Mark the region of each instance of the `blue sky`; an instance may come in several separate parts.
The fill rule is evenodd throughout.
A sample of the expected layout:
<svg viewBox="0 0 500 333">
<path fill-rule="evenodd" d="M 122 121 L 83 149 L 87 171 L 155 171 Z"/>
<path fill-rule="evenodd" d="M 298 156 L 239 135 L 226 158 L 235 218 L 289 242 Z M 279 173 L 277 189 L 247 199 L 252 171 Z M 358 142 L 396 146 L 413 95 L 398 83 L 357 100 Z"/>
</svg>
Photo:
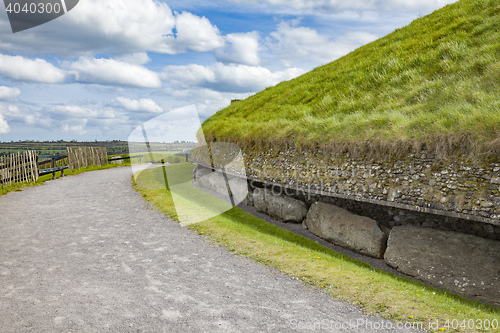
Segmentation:
<svg viewBox="0 0 500 333">
<path fill-rule="evenodd" d="M 148 0 L 80 0 L 79 4 L 64 16 L 43 25 L 13 34 L 4 7 L 0 8 L 0 141 L 35 140 L 126 140 L 134 128 L 167 112 L 195 104 L 202 120 L 229 104 L 231 99 L 241 99 L 282 81 L 294 78 L 316 67 L 333 61 L 359 47 L 408 24 L 419 16 L 425 15 L 455 0 L 222 0 L 218 2 L 186 0 L 159 1 Z"/>
</svg>

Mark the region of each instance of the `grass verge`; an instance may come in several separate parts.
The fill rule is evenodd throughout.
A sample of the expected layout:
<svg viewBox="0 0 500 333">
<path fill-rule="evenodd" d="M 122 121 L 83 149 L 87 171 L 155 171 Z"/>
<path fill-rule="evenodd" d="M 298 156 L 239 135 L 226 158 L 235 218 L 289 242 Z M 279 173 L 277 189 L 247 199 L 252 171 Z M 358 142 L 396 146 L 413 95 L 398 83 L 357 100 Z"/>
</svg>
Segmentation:
<svg viewBox="0 0 500 333">
<path fill-rule="evenodd" d="M 315 242 L 268 223 L 235 207 L 222 214 L 200 223 L 189 225 L 189 228 L 200 234 L 207 236 L 210 241 L 235 253 L 275 268 L 331 295 L 359 306 L 367 313 L 379 315 L 396 322 L 420 323 L 424 329 L 435 332 L 498 332 L 500 329 L 479 329 L 479 320 L 500 323 L 500 309 L 450 293 L 380 271 L 362 262 L 357 261 L 322 246 Z M 143 196 L 159 210 L 174 219 L 178 219 L 172 196 L 168 187 L 153 186 L 153 184 L 164 184 L 162 168 L 143 170 L 137 178 L 134 186 Z M 194 167 L 190 164 L 185 163 L 165 168 L 175 168 L 175 174 L 183 174 L 184 180 L 189 178 Z M 440 327 L 429 326 L 438 323 Z M 466 325 L 463 329 L 462 322 Z"/>
</svg>

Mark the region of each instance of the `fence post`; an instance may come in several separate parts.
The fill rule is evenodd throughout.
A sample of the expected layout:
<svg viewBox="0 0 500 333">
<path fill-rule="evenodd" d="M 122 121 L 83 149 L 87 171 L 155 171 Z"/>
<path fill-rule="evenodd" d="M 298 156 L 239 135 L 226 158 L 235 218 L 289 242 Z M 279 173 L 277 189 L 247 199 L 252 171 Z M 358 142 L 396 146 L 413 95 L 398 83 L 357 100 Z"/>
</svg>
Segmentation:
<svg viewBox="0 0 500 333">
<path fill-rule="evenodd" d="M 52 166 L 50 167 L 55 168 L 55 159 L 53 156 L 51 164 Z M 55 180 L 56 178 L 56 173 L 54 170 L 52 173 L 52 180 Z"/>
</svg>

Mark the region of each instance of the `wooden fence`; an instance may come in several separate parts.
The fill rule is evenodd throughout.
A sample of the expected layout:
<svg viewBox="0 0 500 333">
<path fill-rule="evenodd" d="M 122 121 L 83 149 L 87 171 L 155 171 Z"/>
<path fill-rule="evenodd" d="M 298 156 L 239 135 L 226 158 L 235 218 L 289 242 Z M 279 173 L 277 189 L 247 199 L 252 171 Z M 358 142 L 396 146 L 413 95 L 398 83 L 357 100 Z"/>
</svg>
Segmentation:
<svg viewBox="0 0 500 333">
<path fill-rule="evenodd" d="M 78 147 L 72 148 L 68 147 L 67 152 L 69 163 L 69 171 L 73 171 L 72 170 L 94 165 L 98 166 L 102 166 L 108 164 L 107 152 L 106 148 L 94 147 Z"/>
<path fill-rule="evenodd" d="M 62 178 L 64 175 L 64 170 L 68 168 L 68 155 L 39 155 L 38 158 L 39 174 L 40 176 L 52 173 L 52 180 L 56 179 L 56 172 L 60 170 Z M 45 169 L 41 169 L 41 165 L 51 164 L 51 168 Z"/>
<path fill-rule="evenodd" d="M 0 157 L 0 185 L 2 186 L 9 185 L 20 182 L 24 183 L 27 182 L 33 182 L 37 180 L 39 176 L 38 161 L 37 155 L 35 151 L 26 151 L 21 153 L 22 152 L 13 153 L 7 156 Z"/>
</svg>

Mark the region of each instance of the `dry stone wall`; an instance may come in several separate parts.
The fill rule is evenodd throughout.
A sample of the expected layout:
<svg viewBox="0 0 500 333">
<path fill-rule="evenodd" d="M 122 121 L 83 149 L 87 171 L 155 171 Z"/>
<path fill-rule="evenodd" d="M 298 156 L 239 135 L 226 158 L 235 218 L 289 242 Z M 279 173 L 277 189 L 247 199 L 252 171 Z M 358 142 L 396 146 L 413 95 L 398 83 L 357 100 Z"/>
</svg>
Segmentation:
<svg viewBox="0 0 500 333">
<path fill-rule="evenodd" d="M 417 156 L 413 154 L 401 159 L 369 160 L 354 156 L 333 157 L 318 150 L 310 152 L 299 152 L 293 149 L 281 150 L 272 149 L 248 149 L 241 152 L 245 163 L 246 175 L 240 175 L 253 181 L 257 187 L 270 186 L 288 189 L 288 193 L 310 204 L 315 201 L 323 201 L 335 204 L 354 213 L 371 217 L 388 228 L 409 224 L 443 230 L 460 232 L 500 241 L 500 163 L 476 163 L 457 157 L 441 158 L 433 154 L 422 153 Z M 209 165 L 210 161 L 204 156 L 198 156 L 194 151 L 192 159 L 202 165 Z"/>
<path fill-rule="evenodd" d="M 488 222 L 500 226 L 500 163 L 482 163 L 475 165 L 469 161 L 452 158 L 439 158 L 434 154 L 410 155 L 404 159 L 370 160 L 346 156 L 342 158 L 329 156 L 318 150 L 313 152 L 298 152 L 292 149 L 285 151 L 277 151 L 270 149 L 265 152 L 249 151 L 244 154 L 249 178 L 262 180 L 289 186 L 305 187 L 334 195 L 339 194 L 388 203 L 397 203 L 417 207 L 423 211 L 428 210 L 447 212 L 449 216 L 459 216 Z"/>
</svg>

